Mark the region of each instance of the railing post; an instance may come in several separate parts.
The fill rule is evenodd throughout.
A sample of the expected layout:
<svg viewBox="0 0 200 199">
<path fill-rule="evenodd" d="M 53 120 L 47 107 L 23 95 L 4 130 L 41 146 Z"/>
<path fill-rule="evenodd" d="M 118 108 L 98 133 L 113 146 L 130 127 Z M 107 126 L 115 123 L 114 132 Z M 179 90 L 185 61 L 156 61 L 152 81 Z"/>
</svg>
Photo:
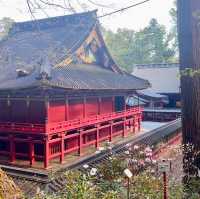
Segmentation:
<svg viewBox="0 0 200 199">
<path fill-rule="evenodd" d="M 79 136 L 79 154 L 81 157 L 82 154 L 83 145 L 82 147 L 83 144 L 83 129 L 80 129 Z"/>
<path fill-rule="evenodd" d="M 14 136 L 12 135 L 9 136 L 10 144 L 10 160 L 13 164 L 15 162 L 16 158 L 16 152 L 15 147 Z"/>
<path fill-rule="evenodd" d="M 110 121 L 110 130 L 109 141 L 112 142 L 113 128 L 113 121 Z"/>
<path fill-rule="evenodd" d="M 29 137 L 29 154 L 30 166 L 32 166 L 34 164 L 35 160 L 34 146 L 33 140 L 32 137 Z"/>
<path fill-rule="evenodd" d="M 127 135 L 126 122 L 126 118 L 124 118 L 123 121 L 123 137 L 126 137 Z"/>
<path fill-rule="evenodd" d="M 96 148 L 100 147 L 99 146 L 99 124 L 97 124 L 96 127 Z"/>
<path fill-rule="evenodd" d="M 64 161 L 64 155 L 65 149 L 64 142 L 64 138 L 65 136 L 63 132 L 61 135 L 61 150 L 60 161 L 61 165 Z"/>
<path fill-rule="evenodd" d="M 136 124 L 135 120 L 136 122 L 135 115 L 133 115 L 132 126 L 132 130 L 134 134 L 136 130 Z"/>
<path fill-rule="evenodd" d="M 141 117 L 141 113 L 139 113 L 138 122 L 138 131 L 142 130 L 141 129 L 141 119 L 142 121 Z"/>
<path fill-rule="evenodd" d="M 49 145 L 48 134 L 44 139 L 44 168 L 48 168 L 49 164 L 49 154 L 50 156 L 49 151 Z"/>
</svg>

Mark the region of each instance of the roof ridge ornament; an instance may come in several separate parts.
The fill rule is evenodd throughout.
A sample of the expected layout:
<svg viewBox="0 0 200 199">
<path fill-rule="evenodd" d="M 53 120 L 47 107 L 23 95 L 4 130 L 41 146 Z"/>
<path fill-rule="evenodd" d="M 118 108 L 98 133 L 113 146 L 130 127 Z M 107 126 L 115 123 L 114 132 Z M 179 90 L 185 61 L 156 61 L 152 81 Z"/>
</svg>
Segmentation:
<svg viewBox="0 0 200 199">
<path fill-rule="evenodd" d="M 40 69 L 39 76 L 35 78 L 42 81 L 46 81 L 51 79 L 51 70 L 52 66 L 49 60 L 48 56 L 45 56 L 45 58 L 41 58 L 39 62 L 38 62 L 40 66 Z"/>
</svg>

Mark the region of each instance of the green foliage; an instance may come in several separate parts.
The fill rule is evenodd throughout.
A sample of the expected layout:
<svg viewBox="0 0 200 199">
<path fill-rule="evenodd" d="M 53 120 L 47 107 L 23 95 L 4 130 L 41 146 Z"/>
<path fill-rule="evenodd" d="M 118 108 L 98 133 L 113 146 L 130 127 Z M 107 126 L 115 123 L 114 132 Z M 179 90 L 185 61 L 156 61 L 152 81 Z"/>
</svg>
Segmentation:
<svg viewBox="0 0 200 199">
<path fill-rule="evenodd" d="M 118 195 L 118 193 L 113 191 L 110 191 L 108 192 L 104 194 L 103 193 L 103 198 L 101 199 L 121 199 Z"/>
<path fill-rule="evenodd" d="M 108 161 L 104 163 L 99 165 L 98 168 L 91 168 L 87 165 L 84 165 L 84 170 L 82 172 L 78 171 L 71 171 L 66 173 L 66 186 L 62 193 L 58 193 L 55 195 L 47 195 L 39 193 L 35 199 L 97 199 L 122 199 L 126 198 L 127 194 L 127 180 L 124 175 L 124 169 L 128 167 L 132 172 L 133 176 L 130 180 L 130 193 L 131 199 L 163 199 L 163 182 L 162 173 L 160 176 L 156 171 L 155 165 L 152 158 L 152 163 L 148 163 L 147 158 L 150 159 L 152 151 L 150 147 L 140 147 L 136 145 L 134 146 L 127 146 L 127 151 L 120 155 L 111 155 Z M 187 186 L 183 186 L 181 182 L 177 182 L 170 178 L 167 184 L 168 194 L 168 199 L 199 199 L 199 190 L 200 182 L 199 178 L 195 177 L 196 178 L 190 178 L 190 182 L 188 182 Z M 135 164 L 139 168 L 141 163 L 143 165 L 143 169 L 138 169 L 141 171 L 139 172 L 135 172 Z M 97 172 L 90 172 L 95 170 Z"/>
<path fill-rule="evenodd" d="M 121 159 L 116 157 L 110 157 L 108 162 L 105 164 L 100 165 L 98 169 L 101 174 L 101 178 L 104 180 L 113 182 L 114 181 L 118 179 L 122 176 L 123 176 L 123 172 L 126 167 L 125 163 L 126 162 Z"/>
<path fill-rule="evenodd" d="M 170 31 L 169 36 L 171 38 L 173 47 L 176 52 L 178 51 L 178 38 L 177 23 L 177 0 L 175 0 L 174 3 L 174 7 L 170 9 L 170 13 L 172 26 Z"/>
<path fill-rule="evenodd" d="M 141 174 L 134 177 L 134 179 L 131 185 L 131 198 L 136 199 L 143 199 L 147 198 L 152 199 L 162 199 L 162 184 L 160 179 L 158 178 L 156 178 L 149 173 L 145 172 Z"/>
<path fill-rule="evenodd" d="M 137 32 L 132 30 L 124 29 L 118 29 L 116 33 L 109 31 L 103 30 L 106 43 L 112 55 L 118 64 L 122 67 L 129 71 L 131 71 L 134 64 L 141 64 L 169 62 L 174 62 L 176 52 L 174 46 L 171 46 L 171 42 L 173 41 L 174 37 L 173 33 L 168 34 L 165 27 L 159 24 L 156 19 L 151 19 L 148 26 L 141 30 Z"/>
<path fill-rule="evenodd" d="M 78 172 L 70 172 L 66 173 L 67 182 L 66 185 L 66 189 L 65 198 L 68 199 L 95 199 L 95 187 L 91 182 L 86 175 L 82 174 L 81 173 L 77 171 Z"/>
<path fill-rule="evenodd" d="M 189 199 L 187 198 L 194 199 L 199 199 L 200 197 L 200 188 L 199 190 L 200 185 L 200 181 L 199 177 L 190 177 L 187 182 L 187 184 L 186 182 L 183 188 L 183 197 L 181 198 L 185 199 Z"/>
</svg>

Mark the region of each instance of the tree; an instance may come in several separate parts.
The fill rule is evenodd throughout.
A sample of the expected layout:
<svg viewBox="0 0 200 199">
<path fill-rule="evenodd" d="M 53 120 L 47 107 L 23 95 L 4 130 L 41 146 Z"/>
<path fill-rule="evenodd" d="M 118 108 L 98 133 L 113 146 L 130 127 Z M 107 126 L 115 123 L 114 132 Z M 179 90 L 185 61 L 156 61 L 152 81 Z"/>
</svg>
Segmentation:
<svg viewBox="0 0 200 199">
<path fill-rule="evenodd" d="M 182 123 L 183 143 L 185 144 L 184 157 L 183 164 L 184 162 L 184 168 L 185 176 L 184 180 L 185 184 L 191 182 L 191 176 L 198 177 L 198 171 L 200 168 L 200 110 L 200 71 L 200 39 L 199 41 L 200 33 L 199 25 L 200 13 L 200 1 L 194 0 L 178 0 L 178 10 L 179 34 L 180 58 L 181 80 L 182 109 Z"/>
<path fill-rule="evenodd" d="M 119 66 L 120 66 L 128 71 L 131 71 L 131 68 L 134 62 L 134 58 L 129 55 L 132 47 L 132 45 L 134 42 L 134 32 L 133 30 L 123 29 L 119 29 L 118 28 L 117 33 L 115 33 L 111 31 L 104 31 L 103 30 L 106 43 L 114 59 L 115 59 Z"/>
<path fill-rule="evenodd" d="M 170 9 L 170 13 L 172 26 L 170 31 L 169 36 L 171 38 L 173 47 L 176 52 L 177 55 L 178 53 L 178 37 L 177 22 L 177 0 L 175 0 L 174 3 L 174 7 Z"/>
<path fill-rule="evenodd" d="M 173 57 L 175 52 L 169 46 L 170 40 L 168 39 L 168 35 L 166 31 L 165 27 L 159 24 L 156 19 L 151 19 L 151 20 L 148 26 L 138 33 L 138 35 L 136 35 L 136 42 L 142 35 L 142 39 L 141 48 L 143 48 L 143 52 L 147 55 L 145 58 L 146 59 L 145 62 L 148 63 L 152 63 L 169 62 L 171 57 Z"/>
<path fill-rule="evenodd" d="M 156 19 L 151 19 L 148 26 L 141 30 L 137 32 L 132 30 L 124 29 L 118 29 L 116 33 L 109 31 L 103 30 L 104 34 L 105 40 L 110 51 L 117 63 L 128 71 L 132 71 L 133 64 L 141 64 L 169 62 L 173 62 L 175 58 L 174 59 L 175 52 L 174 48 L 170 47 L 171 39 L 167 33 L 165 27 L 159 24 Z"/>
</svg>

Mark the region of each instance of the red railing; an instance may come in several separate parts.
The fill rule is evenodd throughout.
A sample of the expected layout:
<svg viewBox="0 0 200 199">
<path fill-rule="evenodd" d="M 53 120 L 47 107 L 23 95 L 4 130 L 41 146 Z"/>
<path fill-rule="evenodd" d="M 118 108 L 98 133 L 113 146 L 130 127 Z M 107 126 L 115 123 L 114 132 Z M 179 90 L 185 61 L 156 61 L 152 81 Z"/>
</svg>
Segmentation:
<svg viewBox="0 0 200 199">
<path fill-rule="evenodd" d="M 119 112 L 115 112 L 106 114 L 98 115 L 82 119 L 78 119 L 69 121 L 58 122 L 54 123 L 42 124 L 19 123 L 9 122 L 0 122 L 0 131 L 3 132 L 9 132 L 32 133 L 37 134 L 41 133 L 42 134 L 46 133 L 50 134 L 77 129 L 82 127 L 91 125 L 96 124 L 102 122 L 110 121 L 114 119 L 117 119 L 134 115 L 140 114 L 142 111 L 141 107 L 137 107 L 135 108 L 129 109 L 125 111 Z"/>
<path fill-rule="evenodd" d="M 46 125 L 46 132 L 52 134 L 50 133 L 55 133 L 60 132 L 67 131 L 80 128 L 86 126 L 92 125 L 103 122 L 110 121 L 114 119 L 117 119 L 134 115 L 140 114 L 142 112 L 142 108 L 141 107 L 137 107 L 137 108 L 128 109 L 128 110 L 120 112 L 115 112 L 106 114 L 98 115 L 91 117 L 69 121 L 60 122 L 56 123 L 50 123 Z"/>
<path fill-rule="evenodd" d="M 0 131 L 3 132 L 22 132 L 39 133 L 45 133 L 45 125 L 43 124 L 38 124 L 22 123 L 6 122 L 0 122 Z"/>
</svg>

